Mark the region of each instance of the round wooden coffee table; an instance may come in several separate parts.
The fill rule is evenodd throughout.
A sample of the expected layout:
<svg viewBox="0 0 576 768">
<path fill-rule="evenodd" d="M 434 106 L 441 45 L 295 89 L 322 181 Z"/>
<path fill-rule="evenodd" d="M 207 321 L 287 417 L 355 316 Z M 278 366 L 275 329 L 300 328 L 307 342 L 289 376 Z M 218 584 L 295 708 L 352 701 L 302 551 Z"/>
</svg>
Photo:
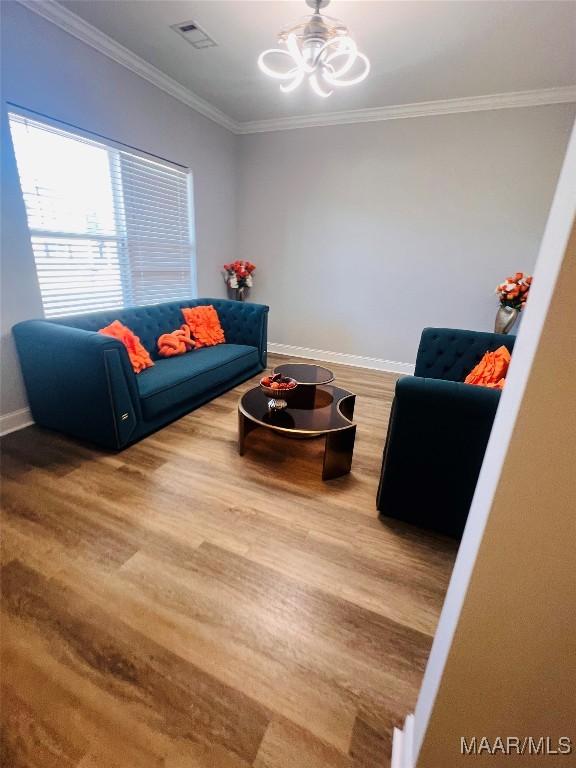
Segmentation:
<svg viewBox="0 0 576 768">
<path fill-rule="evenodd" d="M 309 371 L 307 381 L 302 383 L 291 396 L 286 408 L 276 412 L 268 407 L 269 399 L 258 386 L 242 395 L 238 405 L 239 431 L 238 447 L 241 455 L 245 453 L 246 437 L 260 427 L 287 437 L 303 439 L 321 437 L 325 438 L 322 480 L 329 480 L 350 472 L 356 431 L 356 426 L 353 421 L 355 394 L 331 384 L 317 384 L 314 380 L 315 375 L 322 380 L 325 373 Z M 283 365 L 274 370 L 299 379 L 287 371 Z M 329 374 L 333 378 L 331 372 L 321 368 Z M 303 368 L 315 368 L 307 365 Z"/>
</svg>

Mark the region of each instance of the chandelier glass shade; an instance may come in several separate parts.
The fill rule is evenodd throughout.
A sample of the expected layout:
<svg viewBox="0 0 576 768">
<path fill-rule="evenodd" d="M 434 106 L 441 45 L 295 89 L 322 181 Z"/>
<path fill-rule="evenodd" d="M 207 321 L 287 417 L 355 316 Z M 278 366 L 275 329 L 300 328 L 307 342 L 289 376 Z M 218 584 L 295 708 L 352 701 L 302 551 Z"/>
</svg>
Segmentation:
<svg viewBox="0 0 576 768">
<path fill-rule="evenodd" d="M 312 89 L 318 96 L 327 97 L 332 94 L 335 88 L 352 86 L 364 80 L 370 72 L 370 63 L 367 57 L 359 51 L 355 42 L 350 36 L 347 28 L 339 21 L 321 14 L 320 9 L 328 4 L 329 0 L 305 0 L 316 10 L 313 14 L 304 18 L 301 22 L 280 32 L 278 40 L 283 47 L 268 49 L 259 56 L 258 63 L 260 70 L 270 77 L 281 81 L 280 90 L 286 93 L 296 90 L 306 79 Z"/>
</svg>

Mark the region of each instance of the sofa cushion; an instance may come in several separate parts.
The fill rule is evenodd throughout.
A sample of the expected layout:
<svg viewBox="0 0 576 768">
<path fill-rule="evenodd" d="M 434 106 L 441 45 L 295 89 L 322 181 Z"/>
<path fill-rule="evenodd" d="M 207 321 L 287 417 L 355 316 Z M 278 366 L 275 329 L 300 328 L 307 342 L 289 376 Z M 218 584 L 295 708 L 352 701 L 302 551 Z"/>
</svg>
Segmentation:
<svg viewBox="0 0 576 768">
<path fill-rule="evenodd" d="M 216 310 L 213 305 L 183 308 L 182 312 L 185 322 L 189 328 L 192 335 L 195 340 L 197 348 L 225 343 L 226 339 Z"/>
<path fill-rule="evenodd" d="M 256 347 L 232 344 L 221 344 L 216 346 L 199 349 L 178 357 L 158 360 L 153 368 L 149 368 L 138 375 L 137 382 L 144 418 L 150 419 L 232 379 L 248 369 L 259 365 L 259 353 Z"/>
<path fill-rule="evenodd" d="M 125 347 L 127 351 L 129 359 L 135 373 L 140 373 L 141 371 L 154 365 L 149 353 L 141 343 L 139 338 L 134 334 L 132 330 L 117 320 L 98 330 L 98 333 L 118 339 Z"/>
<path fill-rule="evenodd" d="M 465 383 L 476 385 L 502 389 L 504 384 L 511 358 L 510 351 L 503 345 L 496 350 L 486 352 L 481 360 L 468 375 L 465 379 Z"/>
</svg>

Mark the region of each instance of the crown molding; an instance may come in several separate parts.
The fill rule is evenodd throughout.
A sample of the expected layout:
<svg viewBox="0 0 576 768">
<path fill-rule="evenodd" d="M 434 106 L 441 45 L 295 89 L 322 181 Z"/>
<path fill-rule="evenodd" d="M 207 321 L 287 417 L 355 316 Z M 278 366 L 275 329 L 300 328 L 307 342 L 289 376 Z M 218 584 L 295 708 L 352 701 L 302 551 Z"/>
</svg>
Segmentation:
<svg viewBox="0 0 576 768">
<path fill-rule="evenodd" d="M 21 5 L 53 23 L 65 31 L 146 80 L 214 122 L 226 128 L 234 133 L 238 133 L 238 123 L 212 105 L 119 43 L 54 0 L 17 0 Z"/>
<path fill-rule="evenodd" d="M 501 109 L 542 106 L 576 102 L 576 85 L 534 90 L 413 103 L 365 109 L 242 122 L 236 121 L 196 94 L 54 0 L 17 0 L 20 4 L 58 26 L 65 31 L 141 77 L 206 117 L 235 134 L 247 134 L 288 130 L 300 128 L 319 127 L 422 117 Z"/>
<path fill-rule="evenodd" d="M 541 106 L 576 102 L 576 85 L 553 88 L 431 101 L 374 108 L 263 120 L 238 123 L 238 133 L 247 134 L 315 127 L 320 127 L 443 115 L 513 108 Z"/>
</svg>

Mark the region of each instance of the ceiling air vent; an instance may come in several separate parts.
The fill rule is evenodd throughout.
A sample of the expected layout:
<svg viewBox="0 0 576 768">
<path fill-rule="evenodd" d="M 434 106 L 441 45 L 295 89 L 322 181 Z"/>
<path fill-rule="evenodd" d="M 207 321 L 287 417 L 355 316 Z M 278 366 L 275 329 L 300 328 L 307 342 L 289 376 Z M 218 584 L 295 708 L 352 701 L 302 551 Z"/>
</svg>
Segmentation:
<svg viewBox="0 0 576 768">
<path fill-rule="evenodd" d="M 194 21 L 187 21 L 170 26 L 171 28 L 183 37 L 194 47 L 198 49 L 213 47 L 217 46 L 217 43 Z"/>
</svg>

